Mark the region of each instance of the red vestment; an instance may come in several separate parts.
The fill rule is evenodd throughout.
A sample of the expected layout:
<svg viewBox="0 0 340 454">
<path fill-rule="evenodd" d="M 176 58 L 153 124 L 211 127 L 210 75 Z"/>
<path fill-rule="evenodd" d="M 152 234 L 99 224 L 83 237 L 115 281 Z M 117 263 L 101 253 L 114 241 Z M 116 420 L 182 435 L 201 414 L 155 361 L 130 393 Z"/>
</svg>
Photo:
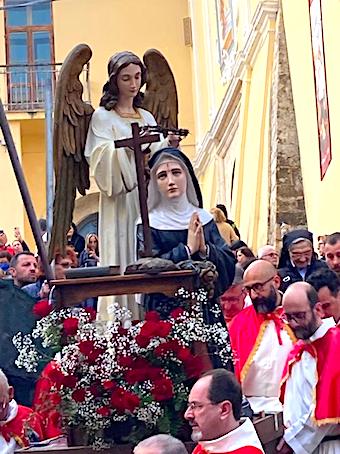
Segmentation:
<svg viewBox="0 0 340 454">
<path fill-rule="evenodd" d="M 51 389 L 56 386 L 55 374 L 59 373 L 59 366 L 57 362 L 53 360 L 46 365 L 36 385 L 33 403 L 33 407 L 42 416 L 46 437 L 49 438 L 53 438 L 62 434 L 61 423 L 61 416 L 58 410 L 58 405 L 60 402 L 60 396 L 57 390 L 53 391 Z"/>
<path fill-rule="evenodd" d="M 17 405 L 17 412 L 16 416 L 5 424 L 0 424 L 0 433 L 8 444 L 12 437 L 20 447 L 25 447 L 29 446 L 29 438 L 28 440 L 29 431 L 34 431 L 40 441 L 46 438 L 44 434 L 41 417 L 31 409 L 20 405 Z"/>
<path fill-rule="evenodd" d="M 329 329 L 325 335 L 311 342 L 299 340 L 292 350 L 288 358 L 284 369 L 282 383 L 281 395 L 284 395 L 284 387 L 285 383 L 291 374 L 294 364 L 300 361 L 303 352 L 307 351 L 316 359 L 317 375 L 317 380 L 315 390 L 315 397 L 316 403 L 313 418 L 318 426 L 329 423 L 340 423 L 340 326 Z"/>
<path fill-rule="evenodd" d="M 282 307 L 278 307 L 273 313 L 267 314 L 257 313 L 253 306 L 249 306 L 236 315 L 229 326 L 229 330 L 230 338 L 235 360 L 235 374 L 242 383 L 248 371 L 251 361 L 255 354 L 258 347 L 262 340 L 266 327 L 271 320 L 274 322 L 278 338 L 279 343 L 281 343 L 281 330 L 285 330 L 294 342 L 295 337 L 287 324 L 281 319 L 282 311 Z"/>
</svg>

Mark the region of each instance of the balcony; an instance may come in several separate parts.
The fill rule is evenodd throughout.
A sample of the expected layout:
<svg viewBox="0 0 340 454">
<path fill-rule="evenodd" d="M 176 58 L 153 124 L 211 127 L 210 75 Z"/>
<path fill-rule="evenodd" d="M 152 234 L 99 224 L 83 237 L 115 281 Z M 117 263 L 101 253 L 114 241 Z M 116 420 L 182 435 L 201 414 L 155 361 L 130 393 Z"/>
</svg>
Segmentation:
<svg viewBox="0 0 340 454">
<path fill-rule="evenodd" d="M 27 112 L 32 113 L 44 110 L 47 90 L 48 86 L 51 85 L 53 101 L 54 103 L 55 86 L 60 72 L 61 64 L 39 64 L 37 65 L 0 65 L 0 94 L 5 110 L 12 112 Z M 86 103 L 90 101 L 89 75 L 89 62 L 83 69 L 80 78 L 84 88 L 83 99 Z"/>
</svg>

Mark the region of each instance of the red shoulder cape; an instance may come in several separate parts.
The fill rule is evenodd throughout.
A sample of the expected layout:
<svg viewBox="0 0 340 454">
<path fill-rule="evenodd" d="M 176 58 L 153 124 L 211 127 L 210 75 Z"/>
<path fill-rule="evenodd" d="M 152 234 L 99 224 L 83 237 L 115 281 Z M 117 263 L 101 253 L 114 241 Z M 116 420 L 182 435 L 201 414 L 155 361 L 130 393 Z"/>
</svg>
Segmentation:
<svg viewBox="0 0 340 454">
<path fill-rule="evenodd" d="M 293 340 L 294 336 L 287 324 L 285 324 L 281 318 L 282 312 L 282 307 L 278 307 L 272 314 L 261 314 L 257 313 L 252 305 L 243 310 L 234 317 L 229 327 L 229 332 L 231 344 L 233 350 L 234 358 L 235 373 L 240 382 L 242 383 L 248 371 L 251 361 L 255 354 L 260 344 L 266 328 L 270 320 L 274 320 L 277 329 L 279 341 L 280 341 L 280 330 L 285 329 Z"/>
<path fill-rule="evenodd" d="M 14 438 L 19 446 L 23 447 L 27 447 L 29 444 L 28 435 L 28 431 L 32 430 L 36 433 L 40 440 L 44 440 L 45 437 L 40 416 L 29 408 L 24 406 L 18 405 L 18 412 L 16 417 L 12 420 L 0 427 L 0 434 L 4 437 L 7 442 L 9 442 L 11 438 Z"/>
<path fill-rule="evenodd" d="M 284 386 L 291 373 L 294 364 L 300 360 L 303 351 L 307 351 L 316 358 L 318 377 L 315 390 L 315 397 L 316 403 L 313 418 L 317 425 L 322 425 L 328 423 L 340 423 L 340 326 L 333 327 L 335 328 L 330 328 L 324 336 L 312 342 L 305 342 L 301 340 L 295 345 L 288 357 L 283 373 L 281 397 L 284 393 Z"/>
</svg>

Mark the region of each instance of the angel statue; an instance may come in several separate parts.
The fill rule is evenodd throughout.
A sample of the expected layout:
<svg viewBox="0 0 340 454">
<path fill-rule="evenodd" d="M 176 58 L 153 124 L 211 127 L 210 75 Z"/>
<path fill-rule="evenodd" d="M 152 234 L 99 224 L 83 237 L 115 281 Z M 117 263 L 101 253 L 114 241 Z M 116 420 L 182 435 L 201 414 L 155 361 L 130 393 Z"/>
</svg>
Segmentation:
<svg viewBox="0 0 340 454">
<path fill-rule="evenodd" d="M 159 125 L 165 128 L 177 128 L 178 101 L 174 77 L 167 62 L 160 52 L 152 48 L 144 54 L 143 62 L 134 54 L 128 51 L 118 52 L 110 58 L 108 65 L 108 80 L 104 85 L 99 107 L 95 110 L 82 100 L 83 87 L 79 79 L 83 66 L 90 60 L 92 53 L 88 45 L 82 44 L 75 47 L 67 57 L 61 69 L 56 91 L 54 130 L 54 151 L 56 184 L 53 227 L 50 248 L 50 258 L 58 250 L 62 250 L 65 246 L 67 232 L 72 221 L 76 189 L 84 195 L 89 186 L 89 169 L 100 191 L 99 214 L 99 235 L 100 266 L 119 265 L 122 273 L 128 264 L 136 260 L 136 221 L 139 215 L 139 203 L 134 151 L 128 148 L 115 148 L 114 140 L 131 137 L 131 123 L 138 122 L 140 126 L 152 126 Z M 108 319 L 108 304 L 114 301 L 130 309 L 134 318 L 138 318 L 138 308 L 133 294 L 110 298 L 102 298 L 99 305 L 99 316 L 103 319 Z M 165 138 L 161 134 L 161 141 L 144 146 L 150 148 L 150 154 L 166 146 L 178 146 L 178 137 L 170 134 Z M 145 94 L 139 90 L 146 84 Z"/>
</svg>

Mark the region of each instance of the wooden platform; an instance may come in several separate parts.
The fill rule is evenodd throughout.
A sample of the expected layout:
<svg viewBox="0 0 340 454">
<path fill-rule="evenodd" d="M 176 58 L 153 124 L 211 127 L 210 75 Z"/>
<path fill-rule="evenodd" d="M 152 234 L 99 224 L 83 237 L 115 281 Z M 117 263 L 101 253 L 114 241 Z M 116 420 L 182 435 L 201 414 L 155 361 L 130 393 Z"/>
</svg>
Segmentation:
<svg viewBox="0 0 340 454">
<path fill-rule="evenodd" d="M 173 296 L 179 288 L 183 287 L 189 291 L 193 290 L 196 273 L 190 270 L 161 272 L 156 274 L 134 274 L 114 276 L 108 276 L 85 278 L 79 278 L 59 280 L 54 280 L 50 282 L 50 286 L 55 286 L 56 297 L 58 307 L 66 307 L 78 304 L 88 298 L 100 296 L 146 293 L 162 293 L 169 296 Z"/>
</svg>

